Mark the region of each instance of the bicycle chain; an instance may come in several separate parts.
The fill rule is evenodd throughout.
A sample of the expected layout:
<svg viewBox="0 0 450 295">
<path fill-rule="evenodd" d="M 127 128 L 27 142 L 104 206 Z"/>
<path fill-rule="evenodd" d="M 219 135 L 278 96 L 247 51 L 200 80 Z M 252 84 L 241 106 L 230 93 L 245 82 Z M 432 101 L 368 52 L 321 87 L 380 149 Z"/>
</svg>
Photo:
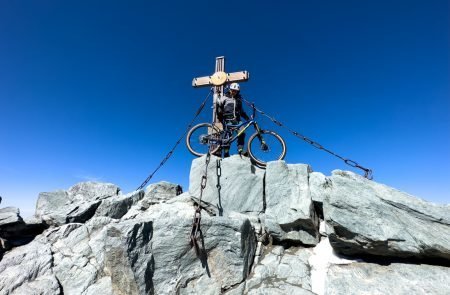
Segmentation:
<svg viewBox="0 0 450 295">
<path fill-rule="evenodd" d="M 269 119 L 275 124 L 288 130 L 292 134 L 297 137 L 305 141 L 310 144 L 314 147 L 318 149 L 322 150 L 342 160 L 346 164 L 352 167 L 360 169 L 364 171 L 364 177 L 370 180 L 373 180 L 372 170 L 364 167 L 360 165 L 356 162 L 350 159 L 345 158 L 326 148 L 322 146 L 322 145 L 295 131 L 286 126 L 279 121 L 274 118 L 275 117 L 270 116 L 258 108 L 252 103 L 243 98 L 241 98 L 246 104 L 261 114 Z"/>
</svg>

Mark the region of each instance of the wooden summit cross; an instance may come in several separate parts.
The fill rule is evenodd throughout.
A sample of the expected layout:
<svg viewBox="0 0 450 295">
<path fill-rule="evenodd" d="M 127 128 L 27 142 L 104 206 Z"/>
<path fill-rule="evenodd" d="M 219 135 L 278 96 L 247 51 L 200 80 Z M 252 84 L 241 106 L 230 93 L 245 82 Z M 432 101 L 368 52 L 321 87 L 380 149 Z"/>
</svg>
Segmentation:
<svg viewBox="0 0 450 295">
<path fill-rule="evenodd" d="M 213 121 L 216 125 L 218 123 L 216 115 L 216 103 L 219 97 L 223 96 L 224 86 L 225 84 L 233 82 L 243 82 L 249 80 L 249 74 L 247 71 L 243 71 L 231 73 L 225 73 L 225 56 L 220 57 L 216 57 L 215 73 L 213 75 L 196 78 L 193 79 L 192 84 L 193 87 L 199 87 L 214 86 L 215 88 L 213 98 Z"/>
</svg>

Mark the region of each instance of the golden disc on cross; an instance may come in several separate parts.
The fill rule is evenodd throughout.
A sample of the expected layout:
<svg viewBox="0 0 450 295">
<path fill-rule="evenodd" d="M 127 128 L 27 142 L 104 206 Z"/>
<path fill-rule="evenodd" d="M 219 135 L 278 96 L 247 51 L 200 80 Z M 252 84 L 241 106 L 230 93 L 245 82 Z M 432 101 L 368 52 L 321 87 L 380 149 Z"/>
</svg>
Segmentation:
<svg viewBox="0 0 450 295">
<path fill-rule="evenodd" d="M 224 84 L 227 80 L 227 75 L 225 72 L 221 71 L 215 73 L 210 77 L 210 81 L 213 85 L 217 86 L 220 86 Z"/>
</svg>

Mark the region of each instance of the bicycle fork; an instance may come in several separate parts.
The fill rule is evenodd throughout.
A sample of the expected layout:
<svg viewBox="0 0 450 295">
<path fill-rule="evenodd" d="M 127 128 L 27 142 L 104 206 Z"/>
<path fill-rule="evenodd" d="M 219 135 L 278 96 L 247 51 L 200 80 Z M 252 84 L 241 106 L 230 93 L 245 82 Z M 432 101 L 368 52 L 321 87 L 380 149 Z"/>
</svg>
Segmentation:
<svg viewBox="0 0 450 295">
<path fill-rule="evenodd" d="M 261 149 L 265 151 L 269 148 L 268 147 L 264 140 L 262 136 L 262 133 L 260 128 L 256 122 L 254 124 L 255 129 L 257 133 L 257 136 L 260 141 L 261 145 Z"/>
</svg>

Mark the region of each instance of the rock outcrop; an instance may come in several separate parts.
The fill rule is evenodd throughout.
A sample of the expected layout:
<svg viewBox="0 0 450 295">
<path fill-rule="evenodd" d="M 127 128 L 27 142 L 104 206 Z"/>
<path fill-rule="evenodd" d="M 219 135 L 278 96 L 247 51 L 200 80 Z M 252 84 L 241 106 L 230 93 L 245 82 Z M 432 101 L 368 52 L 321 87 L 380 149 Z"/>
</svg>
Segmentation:
<svg viewBox="0 0 450 295">
<path fill-rule="evenodd" d="M 426 202 L 389 187 L 366 179 L 354 173 L 336 170 L 330 178 L 332 185 L 332 191 L 328 200 L 324 202 L 324 210 L 325 220 L 329 226 L 329 237 L 333 248 L 340 253 L 350 255 L 371 255 L 398 258 L 439 259 L 450 262 L 450 207 Z"/>
<path fill-rule="evenodd" d="M 314 245 L 318 243 L 319 239 L 319 235 L 318 230 L 319 220 L 312 201 L 309 183 L 309 176 L 311 169 L 308 165 L 300 164 L 293 164 L 289 165 L 282 161 L 278 161 L 268 163 L 266 171 L 266 184 L 265 189 L 266 211 L 266 224 L 268 231 L 276 240 L 280 241 L 299 242 L 308 245 Z"/>
<path fill-rule="evenodd" d="M 120 190 L 116 185 L 107 183 L 85 182 L 73 186 L 66 191 L 58 191 L 38 194 L 39 195 L 36 207 L 36 217 L 43 220 L 43 222 L 49 225 L 62 225 L 68 223 L 79 222 L 83 223 L 90 219 L 95 214 L 97 207 L 101 204 L 102 200 L 114 197 L 119 196 Z"/>
<path fill-rule="evenodd" d="M 325 294 L 333 295 L 348 294 L 448 294 L 448 279 L 450 276 L 450 268 L 448 267 L 421 264 L 421 265 L 394 263 L 387 265 L 380 265 L 366 262 L 343 265 L 335 265 L 331 266 L 327 274 Z"/>
<path fill-rule="evenodd" d="M 224 159 L 212 156 L 206 170 L 205 157 L 195 159 L 191 167 L 189 192 L 183 193 L 179 185 L 163 182 L 149 185 L 146 189 L 123 194 L 115 184 L 88 182 L 77 184 L 69 189 L 39 194 L 35 219 L 23 220 L 16 208 L 0 208 L 0 241 L 3 245 L 0 254 L 0 294 L 218 294 L 238 295 L 249 294 L 445 294 L 450 273 L 450 207 L 426 202 L 389 187 L 366 179 L 348 171 L 334 171 L 330 177 L 313 171 L 310 166 L 302 164 L 287 164 L 282 161 L 270 162 L 265 170 L 254 166 L 248 158 L 236 156 Z M 197 252 L 190 241 L 196 204 L 202 208 Z M 207 174 L 205 189 L 201 193 L 202 175 Z"/>
<path fill-rule="evenodd" d="M 0 209 L 0 257 L 6 250 L 10 250 L 11 248 L 26 244 L 32 240 L 33 240 L 35 236 L 43 232 L 47 227 L 47 226 L 37 219 L 32 218 L 32 219 L 23 220 L 21 216 L 18 208 L 12 207 L 8 207 Z"/>
<path fill-rule="evenodd" d="M 258 213 L 264 211 L 263 191 L 264 191 L 264 170 L 252 164 L 249 158 L 242 158 L 236 155 L 224 160 L 212 155 L 207 170 L 207 178 L 206 185 L 202 195 L 202 201 L 215 205 L 220 215 L 224 215 L 232 211 L 243 213 L 255 212 Z M 206 164 L 205 157 L 201 157 L 193 160 L 190 175 L 190 184 L 189 191 L 191 195 L 198 198 L 200 195 L 200 189 L 203 175 L 205 174 Z"/>
</svg>

